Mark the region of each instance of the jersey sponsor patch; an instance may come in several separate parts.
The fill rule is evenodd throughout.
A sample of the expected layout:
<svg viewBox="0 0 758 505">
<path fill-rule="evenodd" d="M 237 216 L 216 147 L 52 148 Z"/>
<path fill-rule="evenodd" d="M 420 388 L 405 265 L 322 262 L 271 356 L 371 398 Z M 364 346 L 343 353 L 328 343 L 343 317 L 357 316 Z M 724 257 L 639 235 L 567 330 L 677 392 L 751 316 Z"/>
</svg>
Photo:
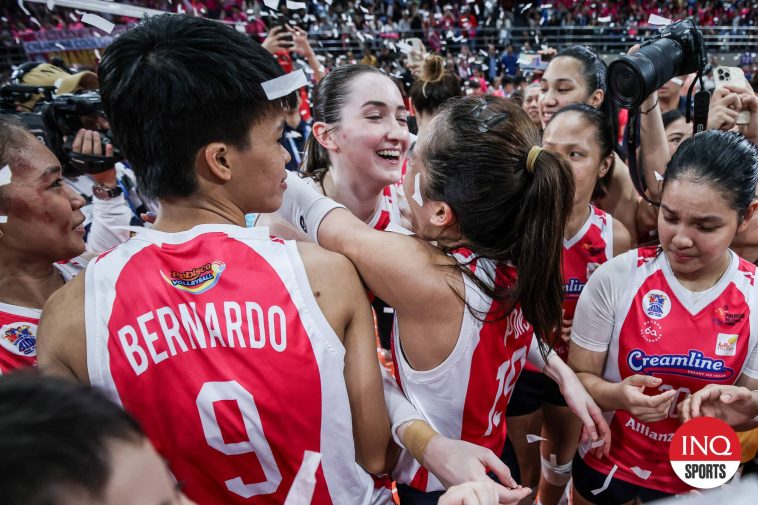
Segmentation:
<svg viewBox="0 0 758 505">
<path fill-rule="evenodd" d="M 695 350 L 689 350 L 688 354 L 646 354 L 642 349 L 633 349 L 627 356 L 627 364 L 633 372 L 651 375 L 671 374 L 687 376 L 704 380 L 715 381 L 725 380 L 734 376 L 734 370 L 726 365 L 723 360 L 705 356 L 702 352 Z"/>
<path fill-rule="evenodd" d="M 194 294 L 201 294 L 213 288 L 219 281 L 222 274 L 226 268 L 226 263 L 217 260 L 185 271 L 171 271 L 169 277 L 161 271 L 160 273 L 165 281 L 178 290 Z"/>
<path fill-rule="evenodd" d="M 27 322 L 17 322 L 0 327 L 0 345 L 12 353 L 21 356 L 36 356 L 36 339 L 37 325 Z"/>
<path fill-rule="evenodd" d="M 729 334 L 719 333 L 717 336 L 717 340 L 716 344 L 715 353 L 718 356 L 736 356 L 737 342 L 739 335 L 735 334 Z"/>
<path fill-rule="evenodd" d="M 653 343 L 657 342 L 661 339 L 663 335 L 662 326 L 657 321 L 648 319 L 643 324 L 640 334 L 643 339 L 644 340 L 649 343 Z"/>
<path fill-rule="evenodd" d="M 645 314 L 649 317 L 656 320 L 665 318 L 671 310 L 671 300 L 669 295 L 659 290 L 652 290 L 647 292 L 642 299 L 642 307 Z"/>
<path fill-rule="evenodd" d="M 574 297 L 578 298 L 586 284 L 579 279 L 575 277 L 570 277 L 564 285 L 564 295 L 568 297 Z"/>
</svg>

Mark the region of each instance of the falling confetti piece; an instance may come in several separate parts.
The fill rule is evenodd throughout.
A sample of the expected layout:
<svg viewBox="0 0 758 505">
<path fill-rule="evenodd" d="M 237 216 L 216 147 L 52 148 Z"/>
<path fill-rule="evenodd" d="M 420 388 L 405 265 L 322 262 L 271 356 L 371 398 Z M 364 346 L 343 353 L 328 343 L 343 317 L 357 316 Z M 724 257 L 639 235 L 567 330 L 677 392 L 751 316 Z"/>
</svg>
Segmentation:
<svg viewBox="0 0 758 505">
<path fill-rule="evenodd" d="M 526 435 L 527 441 L 528 443 L 532 443 L 540 441 L 546 441 L 547 439 L 537 435 L 532 434 L 528 434 Z"/>
<path fill-rule="evenodd" d="M 115 25 L 109 21 L 97 15 L 89 13 L 85 13 L 82 17 L 81 20 L 83 23 L 88 24 L 97 28 L 105 32 L 111 34 L 115 26 Z"/>
</svg>

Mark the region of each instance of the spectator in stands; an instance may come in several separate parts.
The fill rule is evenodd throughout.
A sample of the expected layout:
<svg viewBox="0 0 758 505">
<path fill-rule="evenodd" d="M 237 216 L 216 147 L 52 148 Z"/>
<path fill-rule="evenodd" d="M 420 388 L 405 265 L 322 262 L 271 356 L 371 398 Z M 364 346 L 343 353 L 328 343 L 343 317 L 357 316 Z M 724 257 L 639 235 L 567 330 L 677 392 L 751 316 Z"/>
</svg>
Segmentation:
<svg viewBox="0 0 758 505">
<path fill-rule="evenodd" d="M 686 123 L 684 115 L 679 109 L 673 109 L 663 114 L 662 117 L 664 127 L 666 134 L 669 150 L 669 155 L 673 156 L 681 142 L 686 139 L 692 136 L 693 132 L 693 127 L 691 123 Z"/>
<path fill-rule="evenodd" d="M 501 64 L 504 70 L 507 75 L 515 76 L 518 72 L 519 68 L 518 61 L 518 55 L 514 51 L 513 44 L 508 44 L 506 47 L 505 52 L 501 58 Z"/>
<path fill-rule="evenodd" d="M 542 124 L 540 117 L 538 102 L 540 94 L 540 83 L 531 83 L 526 89 L 522 106 L 524 110 L 528 114 L 530 119 L 541 128 Z"/>
</svg>

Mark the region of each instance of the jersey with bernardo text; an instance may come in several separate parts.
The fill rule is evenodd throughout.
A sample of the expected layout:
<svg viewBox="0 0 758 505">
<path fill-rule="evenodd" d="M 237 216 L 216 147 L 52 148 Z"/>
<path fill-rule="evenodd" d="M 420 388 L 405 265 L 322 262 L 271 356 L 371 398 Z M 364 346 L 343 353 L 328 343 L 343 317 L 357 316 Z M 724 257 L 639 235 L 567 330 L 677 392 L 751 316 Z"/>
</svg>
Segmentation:
<svg viewBox="0 0 758 505">
<path fill-rule="evenodd" d="M 320 452 L 313 503 L 336 504 L 370 503 L 373 485 L 371 479 L 355 462 L 352 422 L 344 376 L 344 347 L 322 314 L 312 292 L 295 242 L 268 237 L 268 229 L 204 224 L 182 233 L 170 234 L 147 230 L 91 262 L 86 274 L 85 302 L 88 366 L 91 383 L 102 388 L 138 420 L 191 499 L 202 504 L 282 504 L 303 462 L 305 451 Z"/>
</svg>

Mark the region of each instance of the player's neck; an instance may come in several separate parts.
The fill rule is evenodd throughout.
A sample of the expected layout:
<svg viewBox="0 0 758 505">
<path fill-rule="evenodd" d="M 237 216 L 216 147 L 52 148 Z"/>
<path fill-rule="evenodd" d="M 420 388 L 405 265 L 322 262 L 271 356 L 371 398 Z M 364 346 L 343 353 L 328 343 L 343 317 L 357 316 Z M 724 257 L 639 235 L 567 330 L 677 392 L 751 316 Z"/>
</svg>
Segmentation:
<svg viewBox="0 0 758 505">
<path fill-rule="evenodd" d="M 575 236 L 586 222 L 589 217 L 590 209 L 589 204 L 585 202 L 580 202 L 578 203 L 574 203 L 571 213 L 566 223 L 564 230 L 564 239 L 569 239 Z"/>
<path fill-rule="evenodd" d="M 693 292 L 700 292 L 705 291 L 717 284 L 726 273 L 731 263 L 731 255 L 728 249 L 720 259 L 690 274 L 673 273 L 682 286 Z"/>
<path fill-rule="evenodd" d="M 0 270 L 0 302 L 31 308 L 42 309 L 49 296 L 55 291 L 64 285 L 64 280 L 59 271 L 50 263 L 29 261 L 28 257 L 16 262 L 12 259 L 4 258 Z"/>
<path fill-rule="evenodd" d="M 160 201 L 160 208 L 153 229 L 160 231 L 172 233 L 185 231 L 202 224 L 231 224 L 245 227 L 245 218 L 242 210 L 233 205 L 217 201 L 206 201 L 200 202 L 196 200 L 190 201 L 183 199 L 165 199 Z"/>
<path fill-rule="evenodd" d="M 370 188 L 365 181 L 353 181 L 348 177 L 334 177 L 331 170 L 328 171 L 323 180 L 323 186 L 325 195 L 339 203 L 344 205 L 357 217 L 366 223 L 370 222 L 380 205 L 383 187 L 376 187 Z"/>
</svg>

